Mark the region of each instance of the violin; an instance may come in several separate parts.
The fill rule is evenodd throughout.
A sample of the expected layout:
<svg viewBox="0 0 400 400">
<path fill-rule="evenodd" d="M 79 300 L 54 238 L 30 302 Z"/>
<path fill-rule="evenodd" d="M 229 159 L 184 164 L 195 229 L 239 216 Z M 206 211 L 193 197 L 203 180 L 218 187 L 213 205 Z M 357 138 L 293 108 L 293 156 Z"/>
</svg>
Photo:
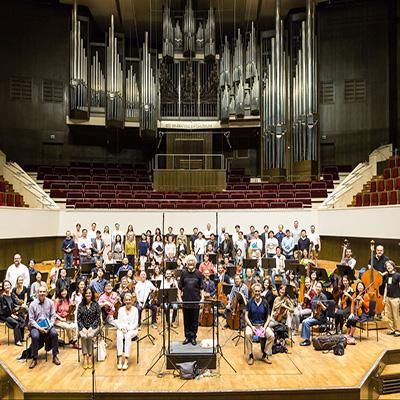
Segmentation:
<svg viewBox="0 0 400 400">
<path fill-rule="evenodd" d="M 277 311 L 275 312 L 274 317 L 275 321 L 280 322 L 284 319 L 285 314 L 287 310 L 287 309 L 282 302 Z"/>
<path fill-rule="evenodd" d="M 304 296 L 303 302 L 301 304 L 302 309 L 306 309 L 308 307 L 309 303 L 311 300 L 310 296 L 309 295 L 310 291 L 311 293 L 312 288 L 310 287 L 309 291 Z"/>
<path fill-rule="evenodd" d="M 318 320 L 320 320 L 321 316 L 322 306 L 322 304 L 316 304 L 316 305 L 313 312 L 313 317 L 317 319 Z"/>
<path fill-rule="evenodd" d="M 76 305 L 71 303 L 69 306 L 69 310 L 66 316 L 66 320 L 69 321 L 73 320 L 75 319 L 75 315 Z"/>
<path fill-rule="evenodd" d="M 357 317 L 361 317 L 362 315 L 363 297 L 361 297 L 361 299 L 356 298 L 355 301 L 355 306 L 354 313 Z"/>
<path fill-rule="evenodd" d="M 18 306 L 17 306 L 12 310 L 12 314 L 14 315 L 18 315 L 23 314 L 27 312 L 27 308 L 22 305 Z"/>
</svg>

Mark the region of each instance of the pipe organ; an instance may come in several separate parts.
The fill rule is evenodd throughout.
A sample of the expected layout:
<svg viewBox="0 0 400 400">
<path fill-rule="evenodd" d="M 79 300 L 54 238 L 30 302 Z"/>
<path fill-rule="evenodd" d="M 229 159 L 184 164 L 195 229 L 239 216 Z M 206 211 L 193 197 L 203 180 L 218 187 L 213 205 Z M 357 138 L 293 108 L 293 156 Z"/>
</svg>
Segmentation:
<svg viewBox="0 0 400 400">
<path fill-rule="evenodd" d="M 82 119 L 85 120 L 89 119 L 89 80 L 88 57 L 89 33 L 88 20 L 82 17 L 78 17 L 78 7 L 77 0 L 74 0 L 71 21 L 70 44 L 70 70 L 69 93 L 69 114 L 70 118 Z"/>
<path fill-rule="evenodd" d="M 157 138 L 157 120 L 220 120 L 221 124 L 229 124 L 230 120 L 260 119 L 261 131 L 263 170 L 277 169 L 282 172 L 293 163 L 318 161 L 318 71 L 317 58 L 318 44 L 314 0 L 305 0 L 305 12 L 292 13 L 283 21 L 281 14 L 281 0 L 275 0 L 274 30 L 256 32 L 255 22 L 248 22 L 248 30 L 243 32 L 243 27 L 232 33 L 232 38 L 227 31 L 217 55 L 215 10 L 211 7 L 205 11 L 194 10 L 192 0 L 186 0 L 184 12 L 174 11 L 167 5 L 163 8 L 162 25 L 162 43 L 159 54 L 152 49 L 147 32 L 142 48 L 138 50 L 137 58 L 125 57 L 125 40 L 123 35 L 115 32 L 114 15 L 104 43 L 89 43 L 89 21 L 77 15 L 77 0 L 73 2 L 70 43 L 69 115 L 71 119 L 90 119 L 90 109 L 98 114 L 104 112 L 107 127 L 123 127 L 126 121 L 139 122 L 141 135 Z"/>
</svg>

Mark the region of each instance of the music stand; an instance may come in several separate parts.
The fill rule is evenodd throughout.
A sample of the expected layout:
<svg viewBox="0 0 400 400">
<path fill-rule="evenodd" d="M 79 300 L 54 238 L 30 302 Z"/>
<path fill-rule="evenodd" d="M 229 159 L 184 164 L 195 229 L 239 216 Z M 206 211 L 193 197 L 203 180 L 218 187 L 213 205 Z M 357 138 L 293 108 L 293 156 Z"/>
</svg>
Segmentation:
<svg viewBox="0 0 400 400">
<path fill-rule="evenodd" d="M 314 267 L 312 270 L 313 273 L 314 271 L 317 275 L 317 280 L 319 281 L 328 282 L 329 280 L 329 278 L 327 274 L 326 269 L 317 267 Z"/>
<path fill-rule="evenodd" d="M 306 271 L 306 267 L 302 264 L 298 263 L 291 263 L 287 264 L 285 261 L 285 273 L 291 270 L 293 270 L 295 276 L 305 276 L 307 275 Z"/>
<path fill-rule="evenodd" d="M 159 280 L 155 280 L 151 279 L 151 283 L 157 288 L 160 289 L 161 285 L 161 282 L 163 281 Z"/>
<path fill-rule="evenodd" d="M 182 273 L 183 270 L 178 269 L 174 269 L 176 270 L 173 270 L 173 273 L 176 280 L 178 280 L 179 277 L 179 280 Z"/>
<path fill-rule="evenodd" d="M 106 263 L 104 269 L 111 273 L 112 273 L 113 277 L 115 277 L 119 268 L 118 264 L 114 263 Z"/>
<path fill-rule="evenodd" d="M 234 276 L 236 273 L 236 267 L 234 266 L 228 266 L 227 269 L 226 274 L 230 277 L 234 277 Z"/>
<path fill-rule="evenodd" d="M 81 275 L 91 275 L 92 270 L 95 265 L 95 262 L 92 262 L 88 263 L 82 263 L 81 266 Z"/>
<path fill-rule="evenodd" d="M 229 296 L 232 289 L 234 285 L 232 284 L 223 283 L 222 286 L 222 291 L 227 297 L 229 301 Z"/>
<path fill-rule="evenodd" d="M 151 262 L 150 261 L 146 261 L 144 265 L 146 271 L 151 265 Z"/>
<path fill-rule="evenodd" d="M 164 303 L 167 304 L 171 305 L 172 303 L 177 301 L 177 288 L 166 288 L 164 289 L 160 289 L 158 292 L 157 300 L 158 304 L 163 307 L 164 311 L 164 315 L 165 314 Z M 164 327 L 162 331 L 158 333 L 162 335 L 167 328 L 168 327 Z M 170 331 L 172 330 L 175 334 L 179 333 L 170 327 Z M 169 313 L 170 309 L 170 307 L 169 307 L 167 312 Z M 169 336 L 168 339 L 169 341 Z"/>
<path fill-rule="evenodd" d="M 217 264 L 217 254 L 208 254 L 210 262 L 214 265 Z"/>
<path fill-rule="evenodd" d="M 72 282 L 68 290 L 68 297 L 70 298 L 75 290 L 76 290 L 77 284 L 77 282 Z"/>
<path fill-rule="evenodd" d="M 262 258 L 262 269 L 263 267 L 264 271 L 266 270 L 270 270 L 276 267 L 276 259 L 274 258 Z"/>
<path fill-rule="evenodd" d="M 127 270 L 120 270 L 118 273 L 118 281 L 121 281 L 122 278 L 127 275 L 129 269 L 125 269 Z"/>
<path fill-rule="evenodd" d="M 150 314 L 150 312 L 151 309 L 146 306 L 148 306 L 150 301 L 150 297 L 152 296 L 153 292 L 150 292 L 147 297 L 146 300 L 143 305 L 142 312 L 146 309 L 149 310 L 148 312 L 148 316 L 144 321 L 143 317 L 141 322 L 147 321 L 152 317 Z M 154 345 L 155 338 L 149 331 L 150 324 L 148 321 L 147 325 L 147 334 L 140 338 L 139 341 L 139 342 L 147 337 L 149 338 L 150 342 Z"/>
<path fill-rule="evenodd" d="M 295 287 L 289 284 L 285 285 L 287 286 L 287 294 L 290 299 L 296 299 L 296 295 L 294 291 Z"/>
<path fill-rule="evenodd" d="M 150 279 L 152 277 L 150 276 L 154 274 L 154 268 L 148 267 L 150 268 L 147 268 L 145 272 L 146 272 L 146 279 Z"/>
<path fill-rule="evenodd" d="M 243 295 L 238 290 L 236 293 L 235 291 L 235 296 L 239 304 L 239 308 L 242 313 L 245 307 L 245 304 Z M 243 314 L 242 314 L 240 319 L 241 319 L 240 325 L 239 327 L 238 334 L 232 338 L 232 342 L 236 340 L 235 346 L 237 346 L 241 338 L 245 339 L 244 338 L 244 336 L 242 334 L 242 328 Z"/>
<path fill-rule="evenodd" d="M 165 269 L 168 270 L 173 270 L 177 269 L 177 262 L 175 261 L 166 261 L 165 265 Z"/>
<path fill-rule="evenodd" d="M 65 269 L 66 271 L 66 277 L 70 278 L 71 280 L 75 278 L 75 274 L 76 272 L 75 268 L 67 268 Z"/>
<path fill-rule="evenodd" d="M 111 272 L 104 271 L 103 278 L 107 281 L 109 281 L 111 278 Z"/>
<path fill-rule="evenodd" d="M 356 279 L 353 269 L 349 266 L 347 265 L 337 264 L 337 268 L 341 277 L 347 275 L 350 281 L 355 281 Z"/>
<path fill-rule="evenodd" d="M 247 258 L 243 259 L 243 268 L 250 268 L 257 269 L 257 260 L 255 259 L 250 259 Z"/>
<path fill-rule="evenodd" d="M 49 273 L 47 272 L 43 272 L 37 271 L 41 273 L 42 279 L 41 281 L 45 283 L 47 282 L 48 277 Z M 30 275 L 30 285 L 32 285 L 35 281 L 36 283 L 36 273 Z M 1 272 L 3 271 L 0 271 L 0 283 L 4 281 L 4 277 L 2 280 Z M 5 278 L 5 273 L 4 276 Z"/>
</svg>

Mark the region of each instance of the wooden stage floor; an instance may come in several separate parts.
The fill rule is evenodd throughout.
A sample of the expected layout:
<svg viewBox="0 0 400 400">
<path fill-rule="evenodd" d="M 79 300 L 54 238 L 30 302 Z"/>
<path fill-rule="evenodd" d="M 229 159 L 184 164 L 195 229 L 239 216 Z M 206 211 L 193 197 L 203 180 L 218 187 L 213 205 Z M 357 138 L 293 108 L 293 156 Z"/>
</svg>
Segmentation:
<svg viewBox="0 0 400 400">
<path fill-rule="evenodd" d="M 332 352 L 326 354 L 316 351 L 311 347 L 300 347 L 300 336 L 294 337 L 295 343 L 288 354 L 272 355 L 272 366 L 259 361 L 260 353 L 259 344 L 254 344 L 255 364 L 249 367 L 243 348 L 243 338 L 236 348 L 231 338 L 237 333 L 231 330 L 220 330 L 220 342 L 224 355 L 237 371 L 236 374 L 222 358 L 219 369 L 212 371 L 212 376 L 197 380 L 185 381 L 173 376 L 171 370 L 166 370 L 162 360 L 146 377 L 145 374 L 162 347 L 162 338 L 155 329 L 149 329 L 156 338 L 154 347 L 147 338 L 140 342 L 140 353 L 139 364 L 136 363 L 136 344 L 132 343 L 131 358 L 128 371 L 118 371 L 116 367 L 116 352 L 115 331 L 108 333 L 114 341 L 107 347 L 107 358 L 105 362 L 96 363 L 96 398 L 186 398 L 279 398 L 360 398 L 360 387 L 364 378 L 386 349 L 400 348 L 400 338 L 386 335 L 387 329 L 379 331 L 379 342 L 376 341 L 375 331 L 371 331 L 368 339 L 363 332 L 363 340 L 354 346 L 348 346 L 343 357 L 334 356 Z M 0 331 L 0 340 L 4 343 L 0 348 L 0 358 L 14 378 L 18 381 L 27 398 L 33 399 L 38 398 L 90 398 L 92 383 L 91 370 L 83 370 L 82 365 L 77 362 L 77 350 L 68 346 L 64 349 L 60 348 L 60 366 L 55 366 L 51 361 L 51 354 L 46 363 L 44 350 L 40 350 L 38 364 L 34 370 L 28 370 L 29 363 L 18 361 L 17 357 L 22 349 L 11 344 L 7 347 L 7 336 L 1 326 Z M 212 334 L 210 328 L 199 327 L 199 339 L 211 338 Z M 182 315 L 180 310 L 180 324 L 177 335 L 171 333 L 173 340 L 183 340 L 183 332 Z M 143 324 L 142 337 L 147 332 L 147 326 Z"/>
</svg>

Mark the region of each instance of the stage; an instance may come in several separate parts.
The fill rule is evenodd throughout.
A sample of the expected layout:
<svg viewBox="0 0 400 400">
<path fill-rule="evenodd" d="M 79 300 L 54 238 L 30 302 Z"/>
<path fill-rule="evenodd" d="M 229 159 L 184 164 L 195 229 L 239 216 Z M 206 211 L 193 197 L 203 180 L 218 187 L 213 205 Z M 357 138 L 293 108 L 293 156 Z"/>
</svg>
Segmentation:
<svg viewBox="0 0 400 400">
<path fill-rule="evenodd" d="M 368 338 L 363 332 L 363 340 L 356 345 L 347 347 L 342 357 L 315 351 L 312 347 L 299 347 L 300 337 L 295 335 L 293 348 L 289 347 L 289 354 L 272 355 L 272 365 L 268 365 L 258 360 L 261 356 L 259 344 L 254 344 L 255 361 L 253 366 L 248 366 L 242 338 L 236 348 L 232 339 L 238 332 L 230 330 L 220 330 L 220 342 L 223 354 L 237 371 L 236 374 L 223 359 L 217 356 L 217 369 L 212 371 L 212 376 L 196 380 L 185 381 L 173 376 L 173 371 L 167 369 L 163 358 L 146 377 L 147 370 L 155 360 L 162 346 L 162 338 L 155 329 L 150 328 L 151 333 L 156 337 L 155 346 L 146 338 L 140 342 L 139 364 L 136 363 L 136 343 L 132 347 L 128 371 L 118 371 L 116 367 L 116 350 L 115 331 L 109 331 L 109 335 L 114 341 L 108 345 L 106 362 L 95 363 L 96 398 L 103 399 L 176 398 L 208 398 L 275 399 L 280 398 L 291 399 L 344 398 L 348 399 L 379 398 L 372 390 L 372 379 L 375 371 L 381 368 L 387 350 L 400 348 L 400 339 L 385 335 L 387 330 L 379 330 L 379 343 L 373 330 Z M 29 363 L 18 361 L 17 356 L 21 353 L 22 349 L 11 344 L 7 347 L 7 336 L 2 325 L 0 329 L 0 339 L 4 344 L 0 346 L 1 378 L 4 394 L 4 382 L 9 381 L 8 391 L 12 398 L 39 399 L 69 398 L 80 399 L 89 399 L 92 393 L 92 370 L 83 370 L 82 365 L 77 362 L 77 351 L 68 346 L 64 349 L 60 348 L 60 366 L 56 366 L 52 363 L 50 354 L 46 363 L 44 349 L 39 352 L 38 364 L 34 370 L 28 370 Z M 178 336 L 172 333 L 171 340 L 176 341 L 183 339 L 182 315 L 180 311 L 179 318 Z M 199 340 L 213 337 L 210 328 L 199 327 Z M 145 336 L 148 327 L 144 325 L 140 335 Z"/>
</svg>

